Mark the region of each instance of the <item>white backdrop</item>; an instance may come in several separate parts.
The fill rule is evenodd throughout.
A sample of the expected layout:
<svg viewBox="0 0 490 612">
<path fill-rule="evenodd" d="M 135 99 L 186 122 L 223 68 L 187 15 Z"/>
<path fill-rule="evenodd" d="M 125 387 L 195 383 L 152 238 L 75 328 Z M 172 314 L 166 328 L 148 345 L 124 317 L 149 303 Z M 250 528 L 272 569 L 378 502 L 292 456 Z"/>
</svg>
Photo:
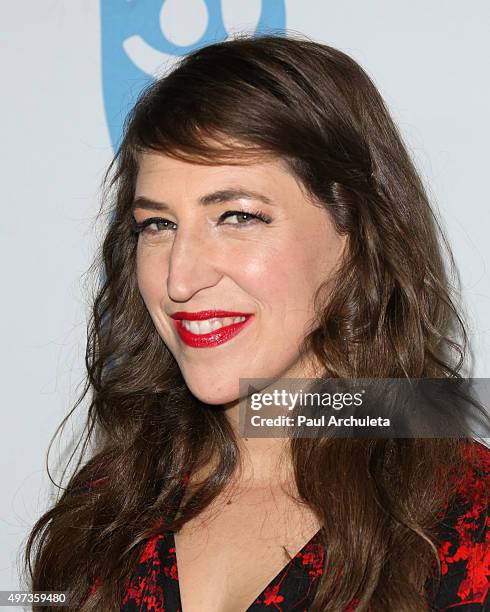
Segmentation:
<svg viewBox="0 0 490 612">
<path fill-rule="evenodd" d="M 0 589 L 18 588 L 16 561 L 27 532 L 46 505 L 52 490 L 44 469 L 45 451 L 55 428 L 74 403 L 84 371 L 86 305 L 81 276 L 91 263 L 97 237 L 93 224 L 99 201 L 98 190 L 104 169 L 112 157 L 111 134 L 107 123 L 103 90 L 102 43 L 118 45 L 113 29 L 108 34 L 101 23 L 101 8 L 115 17 L 129 8 L 134 9 L 133 36 L 137 36 L 141 16 L 147 8 L 149 20 L 160 14 L 160 22 L 141 32 L 140 43 L 160 34 L 177 45 L 190 45 L 199 38 L 212 11 L 223 9 L 225 26 L 230 29 L 254 28 L 262 0 L 169 0 L 163 12 L 154 11 L 164 0 L 101 0 L 103 6 L 96 0 L 17 0 L 0 4 L 2 97 L 0 101 L 2 125 L 2 172 L 1 274 L 2 282 L 1 351 L 3 440 L 1 446 L 3 503 L 0 513 Z M 286 27 L 346 51 L 368 71 L 384 96 L 407 141 L 445 225 L 462 278 L 471 327 L 474 356 L 473 376 L 490 377 L 490 276 L 486 262 L 490 261 L 489 224 L 490 60 L 490 4 L 485 0 L 411 0 L 354 0 L 339 3 L 332 0 L 263 0 L 277 12 L 285 2 Z M 148 66 L 160 55 L 142 44 L 124 48 L 133 61 Z M 133 95 L 141 82 L 134 79 Z"/>
</svg>

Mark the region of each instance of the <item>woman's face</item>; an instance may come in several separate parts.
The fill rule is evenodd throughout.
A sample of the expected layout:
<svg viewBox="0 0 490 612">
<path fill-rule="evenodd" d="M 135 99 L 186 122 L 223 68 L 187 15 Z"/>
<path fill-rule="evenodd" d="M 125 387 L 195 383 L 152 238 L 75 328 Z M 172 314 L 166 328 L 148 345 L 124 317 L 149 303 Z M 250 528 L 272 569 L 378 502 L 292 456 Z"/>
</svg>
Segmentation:
<svg viewBox="0 0 490 612">
<path fill-rule="evenodd" d="M 313 297 L 316 290 L 332 273 L 341 256 L 345 238 L 336 234 L 326 211 L 308 199 L 293 176 L 280 161 L 271 159 L 250 165 L 225 165 L 207 166 L 176 160 L 163 154 L 145 153 L 141 157 L 135 195 L 134 218 L 137 223 L 150 222 L 139 234 L 137 250 L 137 280 L 142 297 L 159 334 L 175 358 L 192 393 L 203 402 L 217 405 L 235 401 L 239 396 L 239 378 L 303 377 L 308 375 L 299 359 L 298 348 L 313 321 Z M 194 312 L 209 320 L 191 324 L 170 317 L 176 313 L 189 320 Z M 202 311 L 223 311 L 247 315 L 243 324 L 240 319 L 224 318 L 223 312 L 215 314 Z M 222 328 L 206 327 L 210 322 Z"/>
</svg>

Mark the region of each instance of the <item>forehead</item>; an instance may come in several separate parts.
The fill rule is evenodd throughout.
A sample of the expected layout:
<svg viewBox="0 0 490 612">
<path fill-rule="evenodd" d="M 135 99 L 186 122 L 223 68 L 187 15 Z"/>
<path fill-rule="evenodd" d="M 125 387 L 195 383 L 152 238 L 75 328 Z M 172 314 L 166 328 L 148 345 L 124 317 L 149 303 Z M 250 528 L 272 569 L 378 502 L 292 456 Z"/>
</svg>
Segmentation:
<svg viewBox="0 0 490 612">
<path fill-rule="evenodd" d="M 242 163 L 238 158 L 231 163 L 220 163 L 213 165 L 181 160 L 162 153 L 150 152 L 140 153 L 136 186 L 136 195 L 144 195 L 149 197 L 160 192 L 181 194 L 185 192 L 201 196 L 207 191 L 218 188 L 253 188 L 262 192 L 266 195 L 293 190 L 300 190 L 300 186 L 296 177 L 292 174 L 285 161 L 279 158 L 263 157 L 252 162 Z"/>
</svg>

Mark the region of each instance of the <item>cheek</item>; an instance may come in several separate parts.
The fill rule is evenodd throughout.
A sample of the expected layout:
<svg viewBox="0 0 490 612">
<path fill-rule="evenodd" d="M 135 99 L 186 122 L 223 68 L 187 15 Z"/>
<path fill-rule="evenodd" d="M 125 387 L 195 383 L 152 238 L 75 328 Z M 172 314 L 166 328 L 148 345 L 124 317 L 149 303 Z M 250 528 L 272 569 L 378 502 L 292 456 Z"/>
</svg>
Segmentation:
<svg viewBox="0 0 490 612">
<path fill-rule="evenodd" d="M 152 257 L 150 252 L 143 254 L 139 251 L 136 258 L 136 274 L 138 287 L 143 299 L 148 307 L 159 304 L 164 296 L 166 289 L 166 265 L 162 257 Z"/>
<path fill-rule="evenodd" d="M 235 278 L 238 274 L 249 289 L 254 288 L 254 292 L 257 296 L 272 295 L 284 292 L 284 288 L 288 281 L 289 273 L 289 262 L 286 257 L 287 253 L 280 249 L 272 245 L 264 245 L 262 244 L 255 249 L 242 252 L 240 257 L 234 258 Z"/>
<path fill-rule="evenodd" d="M 291 299 L 295 294 L 298 298 L 298 289 L 303 292 L 316 282 L 323 271 L 319 269 L 319 263 L 321 259 L 318 248 L 312 246 L 311 241 L 294 239 L 284 240 L 284 246 L 272 249 L 264 253 L 263 256 L 250 262 L 248 268 L 252 274 L 262 281 L 263 285 L 268 287 L 270 292 L 288 293 Z"/>
<path fill-rule="evenodd" d="M 260 257 L 256 255 L 243 266 L 243 273 L 248 275 L 249 282 L 254 284 L 255 292 L 267 310 L 273 313 L 275 320 L 280 321 L 281 328 L 288 328 L 303 333 L 303 327 L 315 313 L 313 299 L 317 291 L 331 276 L 337 264 L 343 242 L 335 233 L 320 223 L 315 226 L 305 227 L 305 232 L 301 235 L 296 234 L 285 236 L 283 240 L 262 251 Z"/>
<path fill-rule="evenodd" d="M 341 257 L 345 243 L 345 238 L 338 235 L 326 217 L 322 215 L 315 225 L 310 225 L 308 233 L 302 239 L 296 254 L 298 275 L 302 277 L 305 290 L 314 291 L 322 284 L 329 280 L 333 275 Z"/>
<path fill-rule="evenodd" d="M 313 270 L 315 263 L 305 250 L 304 245 L 297 241 L 286 240 L 281 242 L 280 246 L 272 245 L 262 246 L 261 250 L 242 254 L 242 257 L 234 261 L 239 261 L 241 265 L 235 268 L 234 277 L 237 283 L 248 293 L 255 296 L 265 310 L 273 314 L 282 327 L 285 322 L 284 317 L 295 317 L 307 311 L 313 284 L 315 284 Z M 283 247 L 287 244 L 288 248 Z"/>
</svg>

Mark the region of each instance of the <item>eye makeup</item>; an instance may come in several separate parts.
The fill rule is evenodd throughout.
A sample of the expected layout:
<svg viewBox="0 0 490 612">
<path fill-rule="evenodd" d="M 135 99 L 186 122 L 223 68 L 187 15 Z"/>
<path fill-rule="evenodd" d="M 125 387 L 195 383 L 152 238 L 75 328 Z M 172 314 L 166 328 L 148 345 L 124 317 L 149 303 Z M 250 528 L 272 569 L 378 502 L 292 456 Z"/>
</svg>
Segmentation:
<svg viewBox="0 0 490 612">
<path fill-rule="evenodd" d="M 223 213 L 219 218 L 219 224 L 222 225 L 222 222 L 229 217 L 235 216 L 245 218 L 245 223 L 227 223 L 223 225 L 240 226 L 249 226 L 251 221 L 256 220 L 268 224 L 272 223 L 272 218 L 259 210 L 248 211 L 246 210 L 230 210 Z M 157 226 L 162 226 L 165 230 L 170 229 L 168 225 L 176 225 L 175 223 L 167 219 L 160 217 L 151 217 L 146 219 L 139 224 L 134 217 L 131 217 L 131 226 L 133 234 L 148 233 L 153 234 L 160 233 L 161 230 L 148 230 L 148 227 L 154 224 Z"/>
</svg>

